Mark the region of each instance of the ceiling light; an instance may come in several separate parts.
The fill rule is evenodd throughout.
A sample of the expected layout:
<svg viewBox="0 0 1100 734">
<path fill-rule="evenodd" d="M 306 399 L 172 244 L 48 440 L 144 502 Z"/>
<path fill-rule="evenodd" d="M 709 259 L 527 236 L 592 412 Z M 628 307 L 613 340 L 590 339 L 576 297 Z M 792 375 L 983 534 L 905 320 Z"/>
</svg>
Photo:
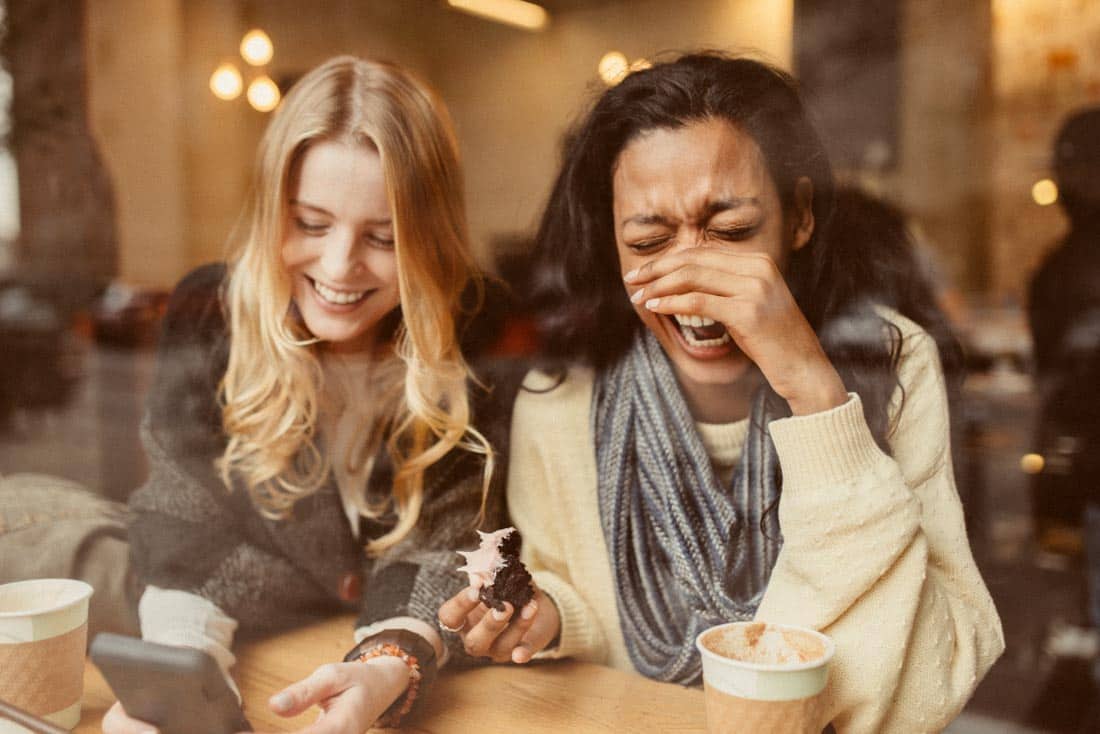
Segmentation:
<svg viewBox="0 0 1100 734">
<path fill-rule="evenodd" d="M 269 112 L 277 106 L 281 98 L 280 92 L 276 84 L 267 76 L 261 76 L 250 83 L 247 92 L 247 98 L 250 105 L 257 110 L 263 112 Z"/>
<path fill-rule="evenodd" d="M 547 11 L 537 4 L 523 0 L 447 0 L 447 4 L 453 8 L 470 14 L 530 31 L 538 31 L 545 27 L 549 19 Z"/>
<path fill-rule="evenodd" d="M 273 58 L 273 45 L 269 36 L 263 30 L 255 29 L 248 32 L 242 39 L 240 46 L 240 54 L 247 63 L 254 66 L 261 66 L 266 64 Z"/>
<path fill-rule="evenodd" d="M 232 63 L 223 63 L 212 74 L 209 84 L 211 90 L 216 97 L 223 100 L 232 100 L 239 96 L 243 87 L 243 81 L 240 73 Z"/>
</svg>

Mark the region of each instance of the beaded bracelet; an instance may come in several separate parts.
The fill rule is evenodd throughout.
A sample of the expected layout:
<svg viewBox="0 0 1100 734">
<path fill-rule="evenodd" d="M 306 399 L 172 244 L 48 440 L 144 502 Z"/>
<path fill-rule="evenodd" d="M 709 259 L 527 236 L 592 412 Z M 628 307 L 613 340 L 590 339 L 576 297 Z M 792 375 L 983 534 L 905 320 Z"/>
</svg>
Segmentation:
<svg viewBox="0 0 1100 734">
<path fill-rule="evenodd" d="M 403 718 L 412 711 L 422 689 L 426 689 L 434 679 L 437 667 L 434 647 L 417 634 L 407 630 L 384 630 L 364 639 L 344 657 L 345 662 L 357 661 L 361 662 L 384 656 L 396 657 L 404 662 L 409 669 L 409 683 L 403 694 L 391 704 L 374 725 L 380 727 L 398 727 Z"/>
<path fill-rule="evenodd" d="M 375 725 L 382 727 L 398 727 L 401 720 L 408 714 L 417 698 L 422 677 L 418 659 L 403 649 L 393 644 L 382 644 L 359 654 L 358 662 L 365 662 L 370 659 L 383 656 L 390 656 L 400 658 L 409 667 L 409 678 L 408 685 L 402 697 L 400 697 L 389 707 Z"/>
</svg>

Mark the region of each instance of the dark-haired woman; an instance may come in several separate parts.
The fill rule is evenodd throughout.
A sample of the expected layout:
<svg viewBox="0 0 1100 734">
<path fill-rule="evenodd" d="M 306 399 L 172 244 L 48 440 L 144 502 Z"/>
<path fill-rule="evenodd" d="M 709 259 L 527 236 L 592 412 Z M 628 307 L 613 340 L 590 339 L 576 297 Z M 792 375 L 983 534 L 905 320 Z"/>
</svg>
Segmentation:
<svg viewBox="0 0 1100 734">
<path fill-rule="evenodd" d="M 439 610 L 442 623 L 462 629 L 468 652 L 524 663 L 531 655 L 572 656 L 678 683 L 699 683 L 701 664 L 692 644 L 697 633 L 716 622 L 751 618 L 810 626 L 834 637 L 838 649 L 827 695 L 827 719 L 839 732 L 938 732 L 956 715 L 1004 647 L 998 615 L 971 556 L 951 469 L 943 359 L 956 355 L 934 306 L 917 298 L 877 303 L 906 272 L 885 255 L 827 236 L 834 192 L 830 166 L 789 76 L 755 60 L 693 54 L 630 76 L 600 98 L 573 135 L 538 235 L 548 353 L 569 363 L 554 374 L 532 373 L 515 406 L 508 494 L 513 520 L 525 536 L 523 555 L 539 587 L 537 612 L 492 614 L 460 593 Z"/>
</svg>

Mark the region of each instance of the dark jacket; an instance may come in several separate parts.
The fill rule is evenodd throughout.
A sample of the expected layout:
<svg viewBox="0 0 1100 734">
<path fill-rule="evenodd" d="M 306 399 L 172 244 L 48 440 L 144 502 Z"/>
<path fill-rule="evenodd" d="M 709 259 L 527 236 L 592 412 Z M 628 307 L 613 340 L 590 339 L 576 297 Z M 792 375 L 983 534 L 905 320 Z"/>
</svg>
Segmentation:
<svg viewBox="0 0 1100 734">
<path fill-rule="evenodd" d="M 1062 472 L 1070 474 L 1071 483 L 1091 493 L 1091 500 L 1100 502 L 1100 343 L 1100 221 L 1088 226 L 1076 225 L 1059 247 L 1049 255 L 1031 282 L 1028 315 L 1033 338 L 1037 380 L 1041 403 L 1040 448 L 1046 453 L 1064 454 Z"/>
<path fill-rule="evenodd" d="M 266 520 L 242 487 L 228 492 L 214 466 L 226 445 L 216 391 L 227 366 L 229 337 L 220 292 L 225 275 L 224 265 L 206 265 L 188 275 L 175 289 L 166 312 L 154 379 L 141 432 L 149 462 L 149 479 L 129 500 L 134 517 L 130 529 L 132 561 L 143 584 L 191 591 L 208 599 L 240 623 L 243 634 L 275 631 L 342 611 L 359 610 L 359 624 L 368 624 L 394 616 L 411 616 L 435 625 L 437 607 L 467 583 L 456 570 L 461 560 L 454 550 L 476 547 L 474 527 L 481 502 L 483 457 L 456 448 L 425 473 L 425 502 L 414 531 L 379 559 L 369 559 L 351 532 L 332 476 L 316 493 L 296 503 L 288 520 Z M 482 529 L 494 529 L 506 523 L 503 490 L 511 409 L 523 369 L 515 365 L 482 376 L 492 390 L 471 386 L 472 420 L 495 448 L 497 461 Z M 369 480 L 368 492 L 384 495 L 390 491 L 393 470 L 383 449 Z M 393 523 L 363 521 L 360 537 L 365 541 L 382 535 Z M 444 634 L 453 653 L 462 654 L 456 635 Z"/>
</svg>

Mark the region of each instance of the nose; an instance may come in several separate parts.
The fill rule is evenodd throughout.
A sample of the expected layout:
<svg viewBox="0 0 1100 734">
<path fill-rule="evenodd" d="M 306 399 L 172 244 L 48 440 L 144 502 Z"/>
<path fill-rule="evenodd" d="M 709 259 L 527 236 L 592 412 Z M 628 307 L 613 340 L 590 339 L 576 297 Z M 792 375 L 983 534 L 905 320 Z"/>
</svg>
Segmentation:
<svg viewBox="0 0 1100 734">
<path fill-rule="evenodd" d="M 678 233 L 677 240 L 677 249 L 691 248 L 704 246 L 706 242 L 705 232 L 700 228 L 694 227 L 685 228 Z"/>
<path fill-rule="evenodd" d="M 364 268 L 357 239 L 353 233 L 344 231 L 338 231 L 330 234 L 325 243 L 320 260 L 320 265 L 326 277 L 337 282 L 341 282 L 360 272 Z"/>
</svg>

